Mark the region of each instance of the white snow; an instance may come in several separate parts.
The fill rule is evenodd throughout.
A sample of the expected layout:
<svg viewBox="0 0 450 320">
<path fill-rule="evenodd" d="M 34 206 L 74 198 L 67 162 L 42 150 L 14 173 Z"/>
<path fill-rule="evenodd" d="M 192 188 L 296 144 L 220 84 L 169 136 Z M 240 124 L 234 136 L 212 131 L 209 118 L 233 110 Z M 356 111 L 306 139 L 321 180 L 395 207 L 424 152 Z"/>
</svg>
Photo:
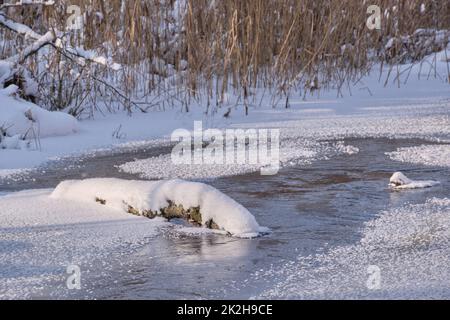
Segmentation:
<svg viewBox="0 0 450 320">
<path fill-rule="evenodd" d="M 51 31 L 49 31 L 34 42 L 34 43 L 22 50 L 22 52 L 16 55 L 9 58 L 8 57 L 8 61 L 15 62 L 19 62 L 25 58 L 31 55 L 32 53 L 37 51 L 44 46 L 53 42 L 56 38 L 55 34 Z"/>
<path fill-rule="evenodd" d="M 42 36 L 32 30 L 32 29 L 25 25 L 20 23 L 15 22 L 7 18 L 4 14 L 0 13 L 0 23 L 4 25 L 8 28 L 17 32 L 25 36 L 27 38 L 38 39 Z"/>
<path fill-rule="evenodd" d="M 349 137 L 418 138 L 432 140 L 439 138 L 450 139 L 450 105 L 448 84 L 445 80 L 447 76 L 447 64 L 442 59 L 446 56 L 444 52 L 426 58 L 422 64 L 399 66 L 401 88 L 393 77 L 384 87 L 384 81 L 379 81 L 378 67 L 374 67 L 374 72 L 348 87 L 343 98 L 335 98 L 338 94 L 337 90 L 301 97 L 291 96 L 291 109 L 278 108 L 273 109 L 268 96 L 257 95 L 256 100 L 263 101 L 261 106 L 250 110 L 250 115 L 246 117 L 241 107 L 233 108 L 230 118 L 222 118 L 223 113 L 205 116 L 202 101 L 192 105 L 190 114 L 181 113 L 177 108 L 151 112 L 147 114 L 134 113 L 131 118 L 124 112 L 103 115 L 97 112 L 94 119 L 78 122 L 78 133 L 63 137 L 47 137 L 40 140 L 41 149 L 37 152 L 14 150 L 0 150 L 0 169 L 32 168 L 54 158 L 80 154 L 98 149 L 110 149 L 118 147 L 142 145 L 156 138 L 166 138 L 166 142 L 175 129 L 184 128 L 192 131 L 194 122 L 203 120 L 204 128 L 281 128 L 281 140 L 290 139 L 294 147 L 316 154 L 316 156 L 306 156 L 306 164 L 316 159 L 318 142 L 329 139 L 342 139 Z M 200 176 L 197 174 L 189 175 L 187 168 L 181 175 L 178 168 L 170 169 L 171 173 L 165 174 L 158 169 L 147 168 L 143 163 L 136 163 L 136 172 L 162 178 L 180 177 L 187 178 Z M 436 61 L 437 78 L 428 78 L 428 64 L 432 65 Z M 121 127 L 119 139 L 112 136 Z M 387 66 L 383 71 L 383 77 L 390 71 Z M 211 175 L 223 175 L 214 170 Z M 153 159 L 162 163 L 165 159 Z M 281 153 L 291 151 L 282 149 Z M 0 116 L 0 125 L 4 120 Z M 288 148 L 290 142 L 284 142 Z M 300 158 L 304 158 L 300 150 Z M 224 168 L 229 173 L 234 173 Z M 240 166 L 238 173 L 242 171 Z"/>
<path fill-rule="evenodd" d="M 29 141 L 27 141 L 23 140 L 21 135 L 16 135 L 12 137 L 5 137 L 1 138 L 0 145 L 0 149 L 17 149 L 24 150 L 29 149 L 30 145 Z"/>
<path fill-rule="evenodd" d="M 4 83 L 5 79 L 6 81 L 8 77 L 10 77 L 12 69 L 13 69 L 13 63 L 7 61 L 1 60 L 0 61 L 0 83 Z"/>
<path fill-rule="evenodd" d="M 4 128 L 9 136 L 14 136 L 19 135 L 28 139 L 37 139 L 49 137 L 62 136 L 76 133 L 78 129 L 78 123 L 75 118 L 65 113 L 59 112 L 49 112 L 32 103 L 23 100 L 14 96 L 18 89 L 16 85 L 12 85 L 7 88 L 0 90 L 0 126 Z"/>
<path fill-rule="evenodd" d="M 127 173 L 136 174 L 145 179 L 172 179 L 176 178 L 185 179 L 208 179 L 229 176 L 241 175 L 260 171 L 262 165 L 256 164 L 193 164 L 174 164 L 171 159 L 171 155 L 160 155 L 160 156 L 128 162 L 119 166 L 120 170 Z M 292 140 L 290 136 L 286 136 L 280 147 L 280 167 L 301 166 L 307 165 L 311 163 L 315 160 L 324 159 L 334 155 L 353 155 L 359 153 L 359 149 L 350 145 L 346 145 L 342 140 L 331 144 L 316 142 L 313 138 L 307 140 L 296 137 Z"/>
<path fill-rule="evenodd" d="M 425 13 L 426 11 L 426 6 L 423 2 L 420 7 L 420 11 L 421 13 Z"/>
<path fill-rule="evenodd" d="M 400 148 L 397 151 L 388 153 L 386 154 L 393 160 L 403 162 L 411 163 L 421 165 L 431 166 L 450 167 L 450 145 L 446 144 L 442 145 L 425 145 L 412 147 Z"/>
<path fill-rule="evenodd" d="M 212 219 L 221 229 L 236 237 L 249 238 L 256 237 L 262 232 L 267 232 L 267 229 L 259 226 L 255 218 L 247 209 L 216 189 L 204 184 L 179 180 L 161 181 L 135 181 L 115 179 L 93 179 L 74 181 L 67 181 L 60 183 L 52 194 L 52 198 L 88 202 L 95 206 L 96 197 L 106 201 L 107 207 L 127 212 L 129 205 L 141 212 L 150 210 L 155 212 L 170 205 L 167 201 L 171 201 L 177 205 L 181 205 L 186 209 L 200 207 L 203 225 Z"/>
<path fill-rule="evenodd" d="M 105 207 L 50 197 L 52 190 L 35 190 L 0 196 L 0 299 L 30 299 L 70 297 L 78 293 L 67 289 L 66 284 L 67 275 L 66 270 L 69 265 L 78 265 L 81 269 L 83 287 L 88 294 L 97 277 L 107 277 L 114 267 L 128 268 L 125 257 L 150 242 L 152 238 L 159 234 L 161 228 L 167 227 L 167 223 L 159 219 L 152 220 L 139 217 Z M 50 287 L 51 291 L 46 290 Z"/>
<path fill-rule="evenodd" d="M 436 181 L 429 180 L 425 181 L 415 181 L 410 179 L 400 172 L 397 172 L 393 174 L 393 175 L 390 179 L 390 181 L 389 186 L 394 189 L 396 190 L 415 189 L 427 188 L 435 186 L 440 184 L 440 182 Z"/>
<path fill-rule="evenodd" d="M 359 148 L 356 147 L 351 145 L 345 145 L 344 142 L 339 142 L 336 144 L 336 148 L 339 153 L 350 155 L 355 155 L 359 153 L 360 152 Z"/>
<path fill-rule="evenodd" d="M 5 178 L 14 179 L 15 176 L 18 176 L 23 175 L 29 173 L 29 170 L 27 169 L 2 169 L 4 170 L 0 170 L 0 178 Z"/>
<path fill-rule="evenodd" d="M 261 299 L 447 299 L 450 293 L 450 210 L 450 198 L 431 198 L 424 204 L 407 205 L 382 212 L 379 217 L 365 224 L 360 241 L 354 245 L 342 246 L 327 249 L 324 253 L 320 253 L 308 256 L 300 256 L 296 259 L 255 273 L 254 279 L 268 281 L 269 288 L 252 298 Z M 370 266 L 378 268 L 380 272 L 380 286 L 376 288 L 370 287 Z"/>
</svg>

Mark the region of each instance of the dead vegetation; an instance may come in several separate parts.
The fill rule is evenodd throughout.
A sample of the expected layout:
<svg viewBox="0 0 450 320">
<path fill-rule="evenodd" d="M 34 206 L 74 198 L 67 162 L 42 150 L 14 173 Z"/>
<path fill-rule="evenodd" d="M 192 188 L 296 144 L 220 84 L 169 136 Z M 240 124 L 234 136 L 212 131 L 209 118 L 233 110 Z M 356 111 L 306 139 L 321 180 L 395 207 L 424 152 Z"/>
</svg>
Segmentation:
<svg viewBox="0 0 450 320">
<path fill-rule="evenodd" d="M 0 11 L 2 15 L 31 28 L 40 35 L 52 30 L 59 30 L 66 46 L 83 48 L 112 59 L 123 67 L 118 71 L 91 60 L 81 64 L 75 51 L 55 47 L 54 43 L 27 56 L 21 64 L 38 83 L 37 103 L 51 110 L 65 110 L 79 117 L 91 117 L 94 110 L 113 111 L 117 108 L 124 108 L 130 112 L 136 111 L 145 112 L 178 106 L 187 112 L 193 100 L 202 98 L 206 102 L 206 112 L 213 112 L 224 105 L 229 93 L 237 98 L 235 104 L 247 109 L 257 104 L 255 93 L 257 89 L 267 90 L 269 94 L 285 99 L 284 106 L 289 107 L 289 97 L 293 94 L 301 95 L 333 86 L 339 90 L 351 81 L 357 80 L 376 62 L 392 64 L 418 61 L 425 55 L 441 50 L 448 45 L 450 22 L 450 0 L 439 1 L 431 0 L 373 0 L 369 5 L 379 5 L 382 10 L 382 30 L 370 30 L 366 27 L 368 3 L 357 0 L 332 1 L 298 0 L 254 0 L 250 1 L 230 0 L 215 1 L 205 0 L 70 0 L 61 0 L 52 5 L 29 5 L 5 7 Z M 29 39 L 7 28 L 0 28 L 0 58 L 7 58 L 22 52 L 30 45 Z M 66 30 L 71 14 L 67 12 L 68 5 L 77 5 L 81 8 L 83 30 Z"/>
</svg>

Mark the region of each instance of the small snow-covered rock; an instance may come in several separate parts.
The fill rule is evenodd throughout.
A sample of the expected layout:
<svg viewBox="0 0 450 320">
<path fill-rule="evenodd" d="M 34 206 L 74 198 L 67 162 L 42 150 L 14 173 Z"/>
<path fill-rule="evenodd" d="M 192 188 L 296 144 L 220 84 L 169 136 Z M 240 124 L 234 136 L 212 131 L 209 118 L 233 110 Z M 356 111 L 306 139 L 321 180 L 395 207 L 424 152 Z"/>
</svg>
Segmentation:
<svg viewBox="0 0 450 320">
<path fill-rule="evenodd" d="M 390 181 L 389 186 L 393 188 L 394 189 L 412 189 L 427 188 L 435 186 L 441 183 L 437 181 L 428 180 L 426 181 L 415 181 L 410 179 L 405 175 L 401 172 L 396 172 L 390 179 Z"/>
<path fill-rule="evenodd" d="M 401 172 L 396 172 L 390 179 L 390 185 L 394 186 L 398 186 L 405 185 L 413 182 Z"/>
</svg>

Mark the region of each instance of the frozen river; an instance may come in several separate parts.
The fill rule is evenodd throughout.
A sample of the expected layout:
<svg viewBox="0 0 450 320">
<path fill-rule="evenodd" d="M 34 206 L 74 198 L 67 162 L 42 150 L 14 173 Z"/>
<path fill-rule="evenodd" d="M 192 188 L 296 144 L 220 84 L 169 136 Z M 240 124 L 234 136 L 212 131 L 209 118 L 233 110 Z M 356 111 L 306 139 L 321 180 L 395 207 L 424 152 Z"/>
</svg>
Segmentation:
<svg viewBox="0 0 450 320">
<path fill-rule="evenodd" d="M 379 217 L 384 210 L 424 204 L 430 198 L 448 198 L 450 194 L 450 169 L 443 167 L 421 166 L 392 161 L 385 153 L 404 147 L 420 145 L 423 141 L 415 139 L 408 140 L 374 139 L 350 139 L 345 142 L 360 149 L 360 153 L 333 156 L 329 159 L 315 161 L 308 165 L 283 168 L 277 176 L 269 177 L 252 174 L 215 179 L 207 182 L 247 207 L 254 214 L 260 224 L 268 227 L 273 231 L 270 235 L 250 240 L 239 239 L 213 234 L 184 234 L 169 226 L 163 227 L 159 234 L 128 253 L 121 254 L 121 258 L 93 263 L 88 274 L 83 279 L 83 289 L 79 291 L 60 291 L 61 297 L 112 299 L 157 299 L 256 298 L 260 297 L 281 298 L 324 298 L 407 297 L 412 291 L 404 292 L 408 280 L 392 289 L 373 291 L 366 288 L 366 269 L 371 263 L 365 255 L 357 255 L 366 223 Z M 0 192 L 7 192 L 30 189 L 55 187 L 61 180 L 101 177 L 140 178 L 119 171 L 116 166 L 125 162 L 169 152 L 170 146 L 130 152 L 100 155 L 83 159 L 63 161 L 49 169 L 12 181 L 2 181 Z M 450 270 L 442 264 L 449 258 L 444 250 L 442 259 L 427 260 L 427 250 L 437 251 L 435 247 L 413 249 L 417 261 L 408 266 L 414 268 L 415 264 L 429 265 L 428 271 L 417 274 L 416 282 L 433 286 L 436 280 L 442 283 L 450 278 Z M 389 177 L 396 171 L 404 171 L 408 176 L 442 181 L 441 186 L 416 191 L 394 192 L 387 187 Z M 349 250 L 356 257 L 323 267 L 324 259 L 340 248 Z M 450 282 L 438 291 L 413 292 L 411 297 L 450 297 Z M 395 260 L 406 253 L 394 246 L 383 264 L 395 269 Z M 57 280 L 42 290 L 36 297 L 54 296 L 53 290 L 62 286 Z M 346 270 L 358 266 L 362 278 L 354 277 L 351 282 L 345 279 Z M 447 239 L 441 239 L 437 246 L 448 246 Z M 323 268 L 323 274 L 317 275 L 318 268 Z M 320 277 L 313 284 L 310 277 Z M 387 279 L 397 270 L 390 270 Z M 338 279 L 342 274 L 342 284 Z"/>
</svg>

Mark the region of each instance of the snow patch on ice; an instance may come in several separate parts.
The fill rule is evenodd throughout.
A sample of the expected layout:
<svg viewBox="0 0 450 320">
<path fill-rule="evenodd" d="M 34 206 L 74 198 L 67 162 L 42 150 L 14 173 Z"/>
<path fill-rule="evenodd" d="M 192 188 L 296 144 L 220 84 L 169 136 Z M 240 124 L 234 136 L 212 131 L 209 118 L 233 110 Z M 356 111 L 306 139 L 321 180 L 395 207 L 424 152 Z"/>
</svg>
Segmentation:
<svg viewBox="0 0 450 320">
<path fill-rule="evenodd" d="M 386 153 L 392 160 L 397 161 L 416 164 L 431 166 L 450 167 L 450 145 L 446 144 L 444 145 L 425 145 L 413 147 L 401 148 L 394 152 Z"/>
<path fill-rule="evenodd" d="M 269 288 L 254 298 L 261 299 L 428 299 L 448 298 L 450 294 L 450 226 L 450 198 L 433 198 L 422 204 L 406 205 L 402 207 L 382 212 L 379 217 L 367 223 L 363 229 L 361 241 L 353 245 L 332 248 L 323 253 L 306 256 L 300 256 L 295 260 L 254 274 L 254 279 L 268 282 Z M 369 266 L 379 266 L 381 279 L 380 288 L 373 290 L 369 289 L 368 282 L 370 278 Z"/>
<path fill-rule="evenodd" d="M 247 173 L 256 172 L 261 170 L 261 165 L 255 164 L 175 164 L 172 162 L 171 155 L 161 155 L 161 156 L 129 162 L 119 166 L 121 171 L 133 174 L 139 174 L 141 178 L 150 179 L 171 179 L 175 178 L 190 179 L 206 179 L 238 175 L 242 175 Z M 309 163 L 316 157 L 317 153 L 313 150 L 303 147 L 296 148 L 282 148 L 280 151 L 281 164 L 291 162 L 299 165 Z"/>
<path fill-rule="evenodd" d="M 336 145 L 336 150 L 340 153 L 350 155 L 354 155 L 359 153 L 360 152 L 359 148 L 349 145 L 345 145 L 344 142 L 338 142 Z"/>
<path fill-rule="evenodd" d="M 0 169 L 0 178 L 3 179 L 7 178 L 12 180 L 16 177 L 26 174 L 30 172 L 30 170 L 24 169 Z"/>
<path fill-rule="evenodd" d="M 261 171 L 261 165 L 255 164 L 192 164 L 188 165 L 182 164 L 175 164 L 172 162 L 171 155 L 160 155 L 160 156 L 128 162 L 117 167 L 122 171 L 131 174 L 138 174 L 140 178 L 149 179 L 172 179 L 176 178 L 185 179 L 207 179 L 239 175 Z M 322 159 L 328 159 L 328 157 L 341 154 L 352 155 L 358 153 L 359 149 L 353 146 L 347 145 L 342 141 L 327 143 L 320 143 L 313 140 L 306 140 L 295 137 L 285 136 L 281 142 L 280 153 L 280 167 L 303 166 L 310 164 L 314 161 Z"/>
<path fill-rule="evenodd" d="M 82 272 L 82 294 L 88 295 L 98 277 L 106 277 L 117 267 L 125 268 L 127 264 L 127 256 L 149 242 L 151 238 L 159 234 L 161 228 L 166 227 L 167 223 L 159 219 L 153 220 L 137 217 L 105 207 L 88 205 L 84 203 L 51 198 L 51 190 L 36 190 L 4 195 L 0 199 L 0 299 L 50 299 L 76 296 L 78 290 L 68 290 L 65 285 L 67 277 L 66 269 L 70 265 L 79 265 Z"/>
</svg>

